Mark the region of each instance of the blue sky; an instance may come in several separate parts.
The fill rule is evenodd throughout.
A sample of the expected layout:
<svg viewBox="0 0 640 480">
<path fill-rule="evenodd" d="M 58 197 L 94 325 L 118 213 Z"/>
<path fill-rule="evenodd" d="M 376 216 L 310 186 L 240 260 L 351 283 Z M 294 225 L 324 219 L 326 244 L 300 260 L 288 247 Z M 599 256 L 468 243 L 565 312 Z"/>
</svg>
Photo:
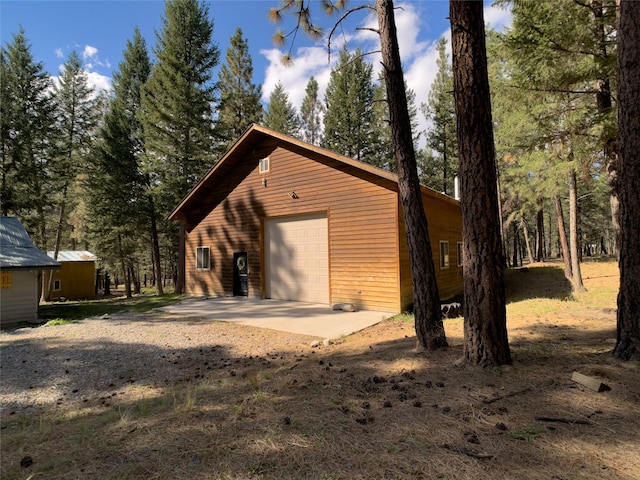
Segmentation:
<svg viewBox="0 0 640 480">
<path fill-rule="evenodd" d="M 92 84 L 99 89 L 110 88 L 112 73 L 121 61 L 126 42 L 133 35 L 134 27 L 138 26 L 150 49 L 155 45 L 155 32 L 161 29 L 165 2 L 158 0 L 0 0 L 0 35 L 3 47 L 22 26 L 31 45 L 34 59 L 43 62 L 47 71 L 53 76 L 57 76 L 60 68 L 72 50 L 76 50 L 81 57 Z M 268 9 L 279 4 L 277 0 L 209 0 L 209 12 L 214 24 L 213 38 L 220 50 L 220 59 L 222 64 L 231 37 L 239 26 L 248 41 L 254 67 L 254 83 L 261 84 L 265 104 L 277 81 L 282 82 L 293 104 L 299 108 L 308 79 L 313 74 L 318 81 L 323 96 L 332 65 L 328 60 L 325 40 L 312 42 L 299 34 L 293 46 L 294 64 L 287 68 L 280 63 L 282 52 L 273 46 L 271 39 L 276 27 L 267 20 Z M 401 52 L 407 83 L 416 93 L 418 105 L 427 101 L 429 88 L 436 74 L 435 59 L 435 44 L 440 37 L 450 38 L 448 17 L 449 0 L 420 0 L 404 1 L 396 0 L 396 18 Z M 353 22 L 338 33 L 331 46 L 337 52 L 345 40 L 351 50 L 360 46 L 364 52 L 379 49 L 374 33 L 357 30 L 353 26 L 376 26 L 376 19 L 361 12 L 353 16 Z M 492 7 L 486 2 L 485 21 L 495 28 L 500 29 L 511 22 L 509 13 Z M 316 20 L 328 30 L 333 22 L 316 8 Z M 377 72 L 380 59 L 371 54 L 368 58 Z M 363 2 L 351 1 L 349 7 Z M 290 21 L 283 29 L 293 26 Z"/>
</svg>

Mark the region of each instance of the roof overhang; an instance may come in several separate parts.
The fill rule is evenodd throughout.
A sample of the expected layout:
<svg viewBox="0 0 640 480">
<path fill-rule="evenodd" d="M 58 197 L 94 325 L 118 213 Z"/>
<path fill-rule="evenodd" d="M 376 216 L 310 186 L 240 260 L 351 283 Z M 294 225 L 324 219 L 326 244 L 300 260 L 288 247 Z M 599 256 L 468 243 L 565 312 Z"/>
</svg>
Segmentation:
<svg viewBox="0 0 640 480">
<path fill-rule="evenodd" d="M 13 246 L 3 246 L 0 256 L 0 270 L 40 270 L 57 269 L 61 268 L 61 264 L 48 256 L 43 252 L 35 247 Z"/>
</svg>

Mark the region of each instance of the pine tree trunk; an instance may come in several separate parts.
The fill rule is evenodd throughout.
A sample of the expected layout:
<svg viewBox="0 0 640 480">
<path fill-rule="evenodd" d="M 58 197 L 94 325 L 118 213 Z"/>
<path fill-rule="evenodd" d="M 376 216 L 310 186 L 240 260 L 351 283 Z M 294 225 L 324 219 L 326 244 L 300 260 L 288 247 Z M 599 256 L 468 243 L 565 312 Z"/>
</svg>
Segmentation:
<svg viewBox="0 0 640 480">
<path fill-rule="evenodd" d="M 126 262 L 122 248 L 121 236 L 122 235 L 118 234 L 118 249 L 120 260 L 122 273 L 124 280 L 126 298 L 132 298 L 131 286 L 129 281 L 127 269 Z"/>
<path fill-rule="evenodd" d="M 633 0 L 621 0 L 618 15 L 618 114 L 620 169 L 619 183 L 621 236 L 619 265 L 620 269 L 620 286 L 618 298 L 617 329 L 617 339 L 614 355 L 621 360 L 640 360 L 640 183 L 640 2 Z"/>
<path fill-rule="evenodd" d="M 545 257 L 544 232 L 544 222 L 543 209 L 539 209 L 537 215 L 537 239 L 536 262 L 543 262 Z"/>
<path fill-rule="evenodd" d="M 513 225 L 513 248 L 512 263 L 513 267 L 518 267 L 518 253 L 519 249 L 518 240 L 519 239 L 518 228 L 516 223 L 514 220 Z"/>
<path fill-rule="evenodd" d="M 54 243 L 54 254 L 53 259 L 57 261 L 61 243 L 61 239 L 64 222 L 66 206 L 66 201 L 68 186 L 69 185 L 65 182 L 62 192 L 62 198 L 60 206 L 58 222 L 56 229 L 56 235 Z M 45 300 L 49 301 L 50 299 L 51 291 L 53 287 L 53 270 L 49 270 L 48 273 L 47 284 L 47 288 L 44 294 Z"/>
<path fill-rule="evenodd" d="M 388 103 L 393 147 L 398 170 L 398 187 L 406 228 L 412 276 L 415 324 L 419 346 L 429 350 L 448 347 L 441 314 L 439 295 L 427 222 L 422 199 L 407 103 L 405 86 L 398 46 L 392 0 L 377 0 L 376 5 L 381 43 L 382 59 Z"/>
<path fill-rule="evenodd" d="M 569 240 L 571 263 L 572 276 L 571 280 L 574 292 L 582 292 L 586 291 L 581 274 L 580 259 L 580 245 L 578 231 L 579 231 L 578 220 L 577 189 L 577 182 L 575 169 L 571 169 L 569 173 L 569 215 L 570 223 L 569 232 L 570 230 Z"/>
<path fill-rule="evenodd" d="M 150 220 L 152 243 L 152 254 L 154 269 L 154 275 L 157 295 L 163 295 L 163 286 L 161 281 L 158 280 L 161 278 L 161 264 L 159 242 L 158 236 L 155 204 L 151 195 L 148 195 L 149 206 L 150 210 Z"/>
<path fill-rule="evenodd" d="M 532 264 L 534 263 L 533 251 L 532 250 L 529 235 L 527 223 L 524 219 L 522 220 L 523 232 L 525 239 L 526 248 L 529 259 L 529 263 Z"/>
<path fill-rule="evenodd" d="M 468 362 L 479 365 L 492 365 L 511 364 L 511 359 L 506 324 L 506 307 L 504 284 L 504 262 L 498 210 L 497 179 L 488 75 L 482 2 L 451 0 L 450 5 L 450 18 L 452 33 L 452 58 L 461 180 L 461 201 L 463 221 L 465 270 L 464 279 L 464 324 L 465 338 L 464 355 Z"/>
<path fill-rule="evenodd" d="M 558 226 L 558 239 L 560 246 L 561 254 L 563 258 L 565 274 L 566 279 L 571 282 L 573 277 L 571 259 L 567 237 L 563 213 L 562 205 L 560 197 L 556 195 L 554 197 L 554 201 Z"/>
<path fill-rule="evenodd" d="M 136 265 L 130 264 L 129 268 L 131 281 L 133 285 L 133 294 L 140 294 L 141 292 L 141 288 L 139 276 L 137 275 L 135 266 Z"/>
<path fill-rule="evenodd" d="M 46 223 L 45 216 L 43 207 L 39 204 L 38 209 L 38 218 L 40 229 L 41 242 L 39 246 L 43 251 L 47 252 L 47 246 Z M 51 271 L 42 271 L 41 278 L 41 282 L 40 289 L 41 287 L 40 301 L 46 301 L 48 296 L 49 288 L 49 283 L 48 278 Z"/>
<path fill-rule="evenodd" d="M 502 200 L 501 193 L 501 185 L 500 181 L 499 172 L 497 172 L 497 183 L 496 187 L 497 189 L 498 207 L 498 211 L 500 224 L 501 244 L 502 244 L 503 256 L 505 260 L 505 267 L 508 267 L 508 258 L 506 241 L 505 236 L 503 216 Z"/>
<path fill-rule="evenodd" d="M 179 221 L 179 234 L 178 257 L 177 269 L 175 281 L 174 286 L 174 293 L 180 294 L 185 292 L 185 277 L 186 273 L 185 254 L 185 226 L 183 221 Z"/>
</svg>

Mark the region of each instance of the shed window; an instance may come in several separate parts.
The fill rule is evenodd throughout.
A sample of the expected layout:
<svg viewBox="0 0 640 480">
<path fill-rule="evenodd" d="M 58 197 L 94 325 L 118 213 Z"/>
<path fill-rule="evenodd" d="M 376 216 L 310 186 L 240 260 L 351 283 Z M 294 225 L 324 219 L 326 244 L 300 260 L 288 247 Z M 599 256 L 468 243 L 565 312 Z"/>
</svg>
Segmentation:
<svg viewBox="0 0 640 480">
<path fill-rule="evenodd" d="M 60 291 L 61 289 L 61 280 L 57 279 L 55 279 L 53 285 L 53 291 Z"/>
<path fill-rule="evenodd" d="M 1 274 L 1 289 L 8 289 L 12 288 L 12 272 L 10 271 L 2 271 Z"/>
<path fill-rule="evenodd" d="M 196 256 L 196 269 L 201 270 L 210 270 L 210 247 L 197 247 Z"/>
<path fill-rule="evenodd" d="M 449 242 L 447 241 L 440 241 L 440 268 L 442 269 L 449 268 Z"/>
<path fill-rule="evenodd" d="M 459 267 L 463 265 L 463 243 L 461 242 L 457 242 L 457 266 L 459 266 Z"/>
<path fill-rule="evenodd" d="M 269 172 L 270 167 L 269 156 L 259 160 L 259 173 L 264 173 Z"/>
</svg>

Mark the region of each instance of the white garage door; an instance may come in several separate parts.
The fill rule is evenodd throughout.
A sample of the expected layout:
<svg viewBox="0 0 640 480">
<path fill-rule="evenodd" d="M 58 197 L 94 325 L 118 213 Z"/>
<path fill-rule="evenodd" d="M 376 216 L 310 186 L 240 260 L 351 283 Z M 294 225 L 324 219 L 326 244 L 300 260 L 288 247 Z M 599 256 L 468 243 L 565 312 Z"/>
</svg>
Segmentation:
<svg viewBox="0 0 640 480">
<path fill-rule="evenodd" d="M 326 214 L 290 217 L 267 220 L 265 226 L 266 294 L 268 298 L 316 303 L 329 303 L 328 274 L 328 226 Z"/>
</svg>

